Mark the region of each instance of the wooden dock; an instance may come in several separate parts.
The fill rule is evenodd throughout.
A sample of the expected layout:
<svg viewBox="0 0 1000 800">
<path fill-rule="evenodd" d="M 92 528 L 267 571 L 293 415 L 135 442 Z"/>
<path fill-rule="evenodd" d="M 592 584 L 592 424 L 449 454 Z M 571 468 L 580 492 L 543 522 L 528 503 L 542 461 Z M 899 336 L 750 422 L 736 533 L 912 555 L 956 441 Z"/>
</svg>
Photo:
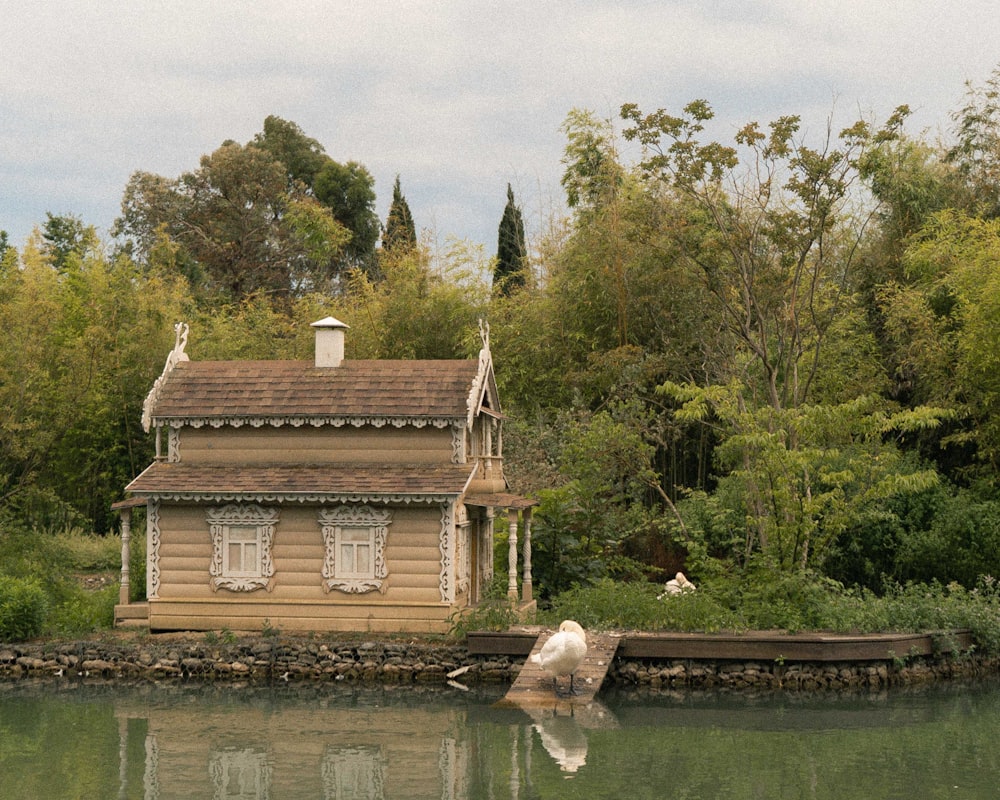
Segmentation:
<svg viewBox="0 0 1000 800">
<path fill-rule="evenodd" d="M 556 695 L 551 677 L 532 661 L 530 656 L 538 653 L 554 631 L 546 631 L 538 636 L 515 681 L 498 705 L 526 708 L 554 708 L 564 705 L 585 705 L 592 702 L 600 689 L 622 638 L 619 634 L 587 632 L 587 656 L 575 674 L 574 685 L 579 694 L 566 696 Z M 568 687 L 568 677 L 560 679 L 560 688 Z"/>
</svg>

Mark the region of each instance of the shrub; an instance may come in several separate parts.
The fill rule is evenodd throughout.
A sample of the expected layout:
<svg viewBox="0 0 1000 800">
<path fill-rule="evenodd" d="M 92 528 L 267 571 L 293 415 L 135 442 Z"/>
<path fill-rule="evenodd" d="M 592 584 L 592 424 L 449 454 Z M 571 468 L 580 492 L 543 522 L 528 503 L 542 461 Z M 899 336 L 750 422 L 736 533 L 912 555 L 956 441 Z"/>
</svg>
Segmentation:
<svg viewBox="0 0 1000 800">
<path fill-rule="evenodd" d="M 22 641 L 35 637 L 42 632 L 48 609 L 48 599 L 44 590 L 34 579 L 0 575 L 0 641 Z"/>
<path fill-rule="evenodd" d="M 451 626 L 450 635 L 460 638 L 465 636 L 470 631 L 504 631 L 521 621 L 516 606 L 512 604 L 506 594 L 507 590 L 507 581 L 497 577 L 487 589 L 485 596 L 478 606 L 470 610 L 456 611 L 450 618 Z"/>
<path fill-rule="evenodd" d="M 563 619 L 574 619 L 586 628 L 610 628 L 653 631 L 658 630 L 709 631 L 738 628 L 738 617 L 721 605 L 711 594 L 698 591 L 657 599 L 663 589 L 661 585 L 641 581 L 624 583 L 605 579 L 587 587 L 576 586 L 554 598 L 550 608 L 542 617 L 547 623 L 556 624 Z"/>
<path fill-rule="evenodd" d="M 86 533 L 79 528 L 71 528 L 53 536 L 55 546 L 65 551 L 67 561 L 74 570 L 87 572 L 118 571 L 121 566 L 121 540 L 119 536 L 112 535 L 100 536 Z"/>
</svg>

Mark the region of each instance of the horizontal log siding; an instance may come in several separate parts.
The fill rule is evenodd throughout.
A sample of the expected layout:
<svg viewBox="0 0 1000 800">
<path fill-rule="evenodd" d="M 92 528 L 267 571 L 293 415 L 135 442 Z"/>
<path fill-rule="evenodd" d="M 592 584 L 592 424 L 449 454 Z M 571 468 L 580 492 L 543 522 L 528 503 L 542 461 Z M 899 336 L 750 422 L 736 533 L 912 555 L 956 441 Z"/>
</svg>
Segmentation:
<svg viewBox="0 0 1000 800">
<path fill-rule="evenodd" d="M 206 629 L 260 630 L 265 623 L 288 630 L 367 630 L 446 631 L 451 607 L 440 602 L 439 577 L 441 556 L 439 546 L 441 515 L 440 507 L 419 505 L 393 508 L 386 545 L 387 575 L 384 593 L 349 594 L 337 591 L 324 592 L 322 573 L 324 550 L 317 506 L 281 506 L 272 549 L 275 570 L 271 591 L 237 592 L 211 589 L 209 570 L 212 548 L 206 515 L 208 506 L 162 504 L 160 508 L 160 603 L 153 599 L 150 606 L 150 625 L 155 629 Z"/>
<path fill-rule="evenodd" d="M 369 463 L 449 463 L 452 458 L 452 437 L 450 428 L 396 428 L 390 425 L 381 427 L 325 426 L 317 428 L 307 424 L 299 427 L 284 426 L 279 428 L 263 427 L 182 428 L 179 433 L 179 457 L 182 462 L 218 464 L 310 464 L 344 462 Z"/>
<path fill-rule="evenodd" d="M 324 790 L 322 764 L 328 751 L 369 745 L 380 750 L 389 767 L 385 772 L 385 797 L 438 797 L 441 793 L 440 742 L 428 736 L 432 733 L 443 741 L 461 720 L 463 711 L 457 709 L 448 715 L 411 706 L 401 711 L 383 709 L 376 715 L 369 709 L 338 708 L 335 715 L 324 709 L 312 709 L 300 703 L 291 708 L 259 710 L 240 704 L 233 708 L 219 708 L 211 703 L 199 708 L 198 715 L 177 713 L 165 707 L 131 709 L 126 716 L 148 720 L 148 731 L 157 741 L 157 756 L 153 775 L 166 796 L 191 798 L 212 796 L 213 784 L 206 766 L 206 744 L 210 741 L 216 750 L 245 748 L 249 732 L 260 731 L 268 742 L 269 790 L 266 797 L 330 797 Z M 317 734 L 302 737 L 303 729 Z"/>
<path fill-rule="evenodd" d="M 254 603 L 220 603 L 208 601 L 150 601 L 150 630 L 155 631 L 184 630 L 207 630 L 260 631 L 266 627 L 289 632 L 335 632 L 358 631 L 389 633 L 447 633 L 451 626 L 449 618 L 454 609 L 446 604 L 370 604 L 361 606 L 356 604 Z"/>
</svg>

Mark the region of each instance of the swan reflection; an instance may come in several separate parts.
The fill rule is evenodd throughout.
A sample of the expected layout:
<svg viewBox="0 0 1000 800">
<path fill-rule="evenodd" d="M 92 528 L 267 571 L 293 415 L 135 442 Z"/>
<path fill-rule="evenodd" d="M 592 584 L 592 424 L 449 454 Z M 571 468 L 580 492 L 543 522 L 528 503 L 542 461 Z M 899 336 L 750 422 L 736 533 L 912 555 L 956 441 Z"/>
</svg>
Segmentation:
<svg viewBox="0 0 1000 800">
<path fill-rule="evenodd" d="M 554 712 L 549 716 L 536 720 L 532 727 L 539 735 L 543 747 L 564 772 L 574 773 L 587 762 L 588 739 L 583 729 L 572 716 L 560 715 Z"/>
</svg>

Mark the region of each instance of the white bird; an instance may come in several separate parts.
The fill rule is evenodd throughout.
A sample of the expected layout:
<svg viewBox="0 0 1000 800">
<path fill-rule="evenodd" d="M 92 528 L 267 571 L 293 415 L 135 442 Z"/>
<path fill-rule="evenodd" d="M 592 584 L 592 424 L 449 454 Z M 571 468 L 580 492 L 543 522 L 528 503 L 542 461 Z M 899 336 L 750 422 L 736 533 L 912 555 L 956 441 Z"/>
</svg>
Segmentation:
<svg viewBox="0 0 1000 800">
<path fill-rule="evenodd" d="M 696 590 L 695 584 L 688 580 L 682 572 L 678 572 L 673 579 L 666 582 L 665 587 L 665 591 L 659 595 L 657 599 L 662 599 L 669 595 L 675 595 Z"/>
<path fill-rule="evenodd" d="M 569 691 L 572 695 L 577 693 L 573 684 L 575 671 L 579 668 L 587 654 L 586 633 L 576 621 L 566 620 L 559 625 L 559 630 L 548 639 L 538 653 L 531 656 L 531 661 L 539 665 L 541 669 L 552 676 L 555 692 L 559 694 L 558 680 L 559 676 L 570 675 Z"/>
</svg>

